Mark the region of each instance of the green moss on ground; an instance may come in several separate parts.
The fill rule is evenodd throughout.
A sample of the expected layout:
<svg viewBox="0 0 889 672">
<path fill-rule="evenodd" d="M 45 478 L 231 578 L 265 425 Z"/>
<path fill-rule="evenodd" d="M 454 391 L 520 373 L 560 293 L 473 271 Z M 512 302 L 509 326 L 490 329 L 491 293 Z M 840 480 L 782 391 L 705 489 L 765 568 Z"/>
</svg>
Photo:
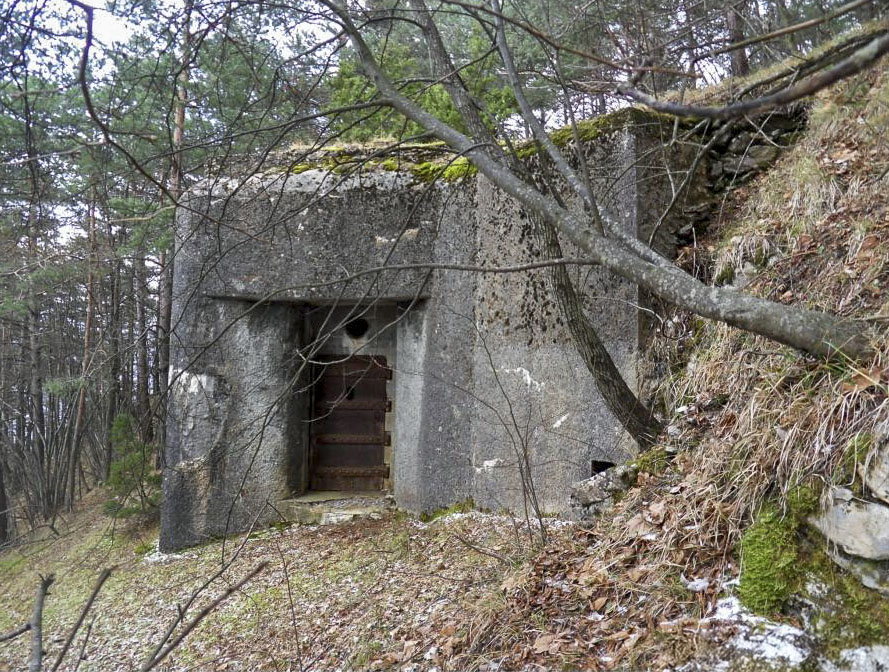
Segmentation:
<svg viewBox="0 0 889 672">
<path fill-rule="evenodd" d="M 773 616 L 779 612 L 790 596 L 798 590 L 802 577 L 802 569 L 798 562 L 797 533 L 799 524 L 793 517 L 783 515 L 776 507 L 770 505 L 763 508 L 756 520 L 745 532 L 740 543 L 741 571 L 739 594 L 742 603 L 753 612 L 767 616 Z"/>
<path fill-rule="evenodd" d="M 632 464 L 641 472 L 648 473 L 652 475 L 659 475 L 665 472 L 668 466 L 671 457 L 666 448 L 657 446 L 638 455 Z"/>
<path fill-rule="evenodd" d="M 420 514 L 420 520 L 427 523 L 451 514 L 458 513 L 467 513 L 476 509 L 474 501 L 471 497 L 447 507 L 425 512 Z"/>
</svg>

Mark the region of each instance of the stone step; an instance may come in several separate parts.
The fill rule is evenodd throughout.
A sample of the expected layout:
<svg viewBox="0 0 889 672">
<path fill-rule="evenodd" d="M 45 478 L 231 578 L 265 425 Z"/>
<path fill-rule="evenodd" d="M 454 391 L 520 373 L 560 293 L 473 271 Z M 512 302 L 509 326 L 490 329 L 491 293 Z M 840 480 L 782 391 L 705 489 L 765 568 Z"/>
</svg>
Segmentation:
<svg viewBox="0 0 889 672">
<path fill-rule="evenodd" d="M 307 525 L 326 525 L 337 524 L 365 518 L 380 518 L 384 512 L 395 508 L 394 498 L 383 492 L 364 493 L 344 492 L 310 492 L 299 497 L 278 501 L 276 506 L 287 521 Z"/>
</svg>

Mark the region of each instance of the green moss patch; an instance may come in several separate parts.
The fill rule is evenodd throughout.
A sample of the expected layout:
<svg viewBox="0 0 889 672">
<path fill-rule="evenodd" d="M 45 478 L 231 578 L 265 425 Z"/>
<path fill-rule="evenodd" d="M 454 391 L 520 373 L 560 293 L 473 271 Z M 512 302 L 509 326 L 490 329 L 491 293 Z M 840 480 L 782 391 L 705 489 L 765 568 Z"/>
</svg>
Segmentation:
<svg viewBox="0 0 889 672">
<path fill-rule="evenodd" d="M 645 472 L 654 475 L 659 475 L 665 472 L 669 464 L 670 455 L 664 447 L 655 447 L 639 454 L 633 463 L 640 472 Z"/>
<path fill-rule="evenodd" d="M 470 162 L 466 157 L 458 157 L 449 165 L 443 170 L 442 177 L 448 181 L 454 181 L 474 175 L 478 172 L 475 165 Z"/>
<path fill-rule="evenodd" d="M 819 539 L 808 543 L 808 547 L 801 556 L 802 563 L 807 569 L 807 576 L 810 585 L 819 588 L 817 594 L 807 595 L 807 599 L 817 605 L 813 620 L 813 629 L 820 642 L 823 652 L 829 657 L 835 657 L 844 649 L 887 643 L 889 639 L 889 600 L 872 590 L 865 587 L 851 574 L 839 568 L 828 556 L 823 547 L 823 542 Z"/>
<path fill-rule="evenodd" d="M 476 509 L 473 498 L 467 498 L 448 507 L 422 513 L 420 516 L 420 520 L 427 523 L 442 517 L 455 513 L 467 513 Z"/>
<path fill-rule="evenodd" d="M 756 520 L 743 535 L 740 546 L 741 564 L 741 575 L 739 589 L 739 596 L 743 604 L 755 613 L 771 616 L 779 612 L 791 595 L 799 588 L 802 577 L 802 570 L 798 562 L 797 533 L 799 524 L 795 518 L 783 515 L 777 508 L 768 505 L 760 513 Z"/>
</svg>

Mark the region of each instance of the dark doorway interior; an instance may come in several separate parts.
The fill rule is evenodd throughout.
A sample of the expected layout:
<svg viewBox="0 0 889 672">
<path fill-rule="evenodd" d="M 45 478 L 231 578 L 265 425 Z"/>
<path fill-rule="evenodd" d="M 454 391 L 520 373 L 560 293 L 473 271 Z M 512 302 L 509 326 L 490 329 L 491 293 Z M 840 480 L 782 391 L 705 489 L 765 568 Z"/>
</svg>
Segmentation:
<svg viewBox="0 0 889 672">
<path fill-rule="evenodd" d="M 387 395 L 387 381 L 392 377 L 384 356 L 345 356 L 324 356 L 314 388 L 313 419 L 311 425 L 310 490 L 365 491 L 382 490 L 389 475 L 389 467 L 385 462 L 385 448 L 391 440 L 385 429 L 386 412 L 391 408 Z"/>
</svg>

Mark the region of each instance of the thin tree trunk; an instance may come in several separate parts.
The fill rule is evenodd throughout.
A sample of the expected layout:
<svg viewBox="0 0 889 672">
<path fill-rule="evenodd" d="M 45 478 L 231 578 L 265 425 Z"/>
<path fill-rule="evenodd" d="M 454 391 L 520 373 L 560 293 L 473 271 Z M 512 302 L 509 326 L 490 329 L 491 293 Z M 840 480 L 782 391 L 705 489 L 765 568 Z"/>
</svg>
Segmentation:
<svg viewBox="0 0 889 672">
<path fill-rule="evenodd" d="M 121 265 L 116 256 L 113 234 L 110 223 L 108 229 L 109 250 L 114 262 L 111 281 L 111 293 L 109 310 L 110 356 L 108 372 L 108 389 L 105 422 L 105 453 L 103 461 L 103 480 L 107 481 L 110 471 L 110 466 L 113 459 L 113 448 L 111 431 L 114 420 L 117 415 L 120 395 L 121 331 L 120 291 L 121 285 Z"/>
<path fill-rule="evenodd" d="M 148 328 L 147 309 L 148 295 L 145 269 L 144 248 L 140 243 L 134 261 L 134 270 L 136 313 L 136 341 L 137 345 L 136 354 L 136 416 L 138 420 L 138 428 L 141 441 L 147 444 L 153 440 L 153 422 L 149 397 L 148 335 Z"/>
<path fill-rule="evenodd" d="M 607 407 L 636 442 L 640 450 L 648 449 L 655 441 L 661 430 L 661 425 L 650 411 L 639 399 L 627 384 L 585 313 L 582 302 L 571 279 L 567 269 L 564 265 L 554 265 L 550 272 L 555 295 L 561 312 L 569 327 L 574 345 L 584 364 L 594 379 L 597 387 Z M 538 217 L 534 217 L 536 231 L 548 258 L 561 259 L 563 255 L 555 228 Z"/>
<path fill-rule="evenodd" d="M 166 438 L 166 406 L 169 392 L 170 364 L 170 339 L 173 286 L 174 256 L 163 250 L 160 257 L 161 267 L 161 284 L 158 306 L 159 312 L 157 333 L 159 396 L 158 408 L 159 412 L 158 435 L 159 452 L 158 463 L 162 464 Z M 190 20 L 194 5 L 194 0 L 186 0 L 182 47 L 182 56 L 176 90 L 173 135 L 173 147 L 170 192 L 177 205 L 183 189 L 183 179 L 182 150 L 185 127 L 185 111 L 188 97 L 189 69 L 191 57 L 191 43 Z M 174 228 L 176 214 L 179 208 L 174 206 Z"/>
<path fill-rule="evenodd" d="M 51 574 L 45 577 L 41 576 L 35 600 L 30 624 L 31 638 L 31 652 L 29 662 L 29 672 L 41 672 L 43 668 L 43 653 L 44 655 L 42 635 L 43 613 L 45 599 L 49 589 L 54 581 L 54 576 Z"/>
<path fill-rule="evenodd" d="M 94 263 L 96 255 L 95 246 L 96 242 L 95 231 L 95 197 L 88 210 L 88 237 L 89 247 L 87 277 L 86 313 L 84 327 L 83 353 L 80 384 L 73 436 L 73 443 L 69 463 L 67 497 L 67 502 L 69 509 L 73 506 L 76 496 L 76 483 L 80 459 L 86 412 L 87 378 L 90 372 L 92 353 L 92 336 L 95 306 L 94 296 L 95 290 Z"/>
<path fill-rule="evenodd" d="M 10 342 L 9 330 L 4 324 L 0 324 L 0 547 L 11 538 L 11 518 L 6 490 L 5 453 L 8 438 L 13 432 L 17 433 L 19 422 L 7 417 L 7 400 L 4 393 L 9 389 L 7 381 L 7 367 L 6 362 L 10 360 L 12 353 L 7 353 L 6 348 Z M 11 430 L 14 422 L 15 429 Z"/>
<path fill-rule="evenodd" d="M 744 40 L 744 20 L 747 10 L 747 0 L 740 0 L 734 2 L 730 1 L 726 9 L 726 26 L 730 43 L 737 43 Z M 746 48 L 740 48 L 731 51 L 731 62 L 732 76 L 739 77 L 749 75 L 749 63 Z"/>
<path fill-rule="evenodd" d="M 131 266 L 126 274 L 126 283 L 121 298 L 125 303 L 127 308 L 126 317 L 127 336 L 121 347 L 124 365 L 123 378 L 123 396 L 126 412 L 132 413 L 135 406 L 135 362 L 136 335 L 135 283 L 134 270 Z"/>
<path fill-rule="evenodd" d="M 30 443 L 37 457 L 39 472 L 37 476 L 39 483 L 45 483 L 48 468 L 46 450 L 46 428 L 43 389 L 43 365 L 41 327 L 41 318 L 38 300 L 31 282 L 29 281 L 27 302 L 28 310 L 26 321 L 27 337 L 29 353 L 29 402 L 28 411 L 31 415 L 30 432 Z M 36 210 L 29 217 L 29 263 L 37 257 L 36 229 Z M 44 498 L 41 504 L 43 516 L 48 517 L 51 513 L 51 503 Z"/>
<path fill-rule="evenodd" d="M 10 539 L 9 508 L 5 484 L 5 468 L 3 455 L 0 452 L 0 547 Z"/>
</svg>

